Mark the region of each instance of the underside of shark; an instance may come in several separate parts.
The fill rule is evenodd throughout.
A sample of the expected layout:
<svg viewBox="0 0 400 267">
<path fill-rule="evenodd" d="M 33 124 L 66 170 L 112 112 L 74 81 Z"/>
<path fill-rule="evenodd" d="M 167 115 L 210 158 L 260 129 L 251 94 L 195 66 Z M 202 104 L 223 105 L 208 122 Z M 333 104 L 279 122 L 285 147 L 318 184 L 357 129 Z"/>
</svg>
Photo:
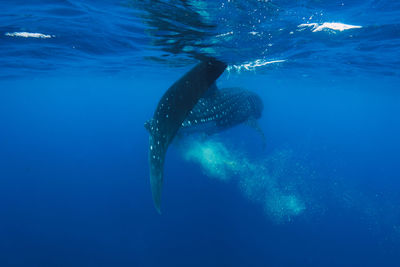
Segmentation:
<svg viewBox="0 0 400 267">
<path fill-rule="evenodd" d="M 242 123 L 246 123 L 256 129 L 261 134 L 264 144 L 265 140 L 264 135 L 257 123 L 256 119 L 260 118 L 263 108 L 263 104 L 261 98 L 255 93 L 239 87 L 218 89 L 215 84 L 215 80 L 222 74 L 226 66 L 224 63 L 213 60 L 200 63 L 169 88 L 159 102 L 153 117 L 145 125 L 150 134 L 149 141 L 150 180 L 154 203 L 157 210 L 160 214 L 161 195 L 163 180 L 163 168 L 166 151 L 169 145 L 177 134 L 181 135 L 201 132 L 199 133 L 213 134 L 232 127 Z"/>
</svg>

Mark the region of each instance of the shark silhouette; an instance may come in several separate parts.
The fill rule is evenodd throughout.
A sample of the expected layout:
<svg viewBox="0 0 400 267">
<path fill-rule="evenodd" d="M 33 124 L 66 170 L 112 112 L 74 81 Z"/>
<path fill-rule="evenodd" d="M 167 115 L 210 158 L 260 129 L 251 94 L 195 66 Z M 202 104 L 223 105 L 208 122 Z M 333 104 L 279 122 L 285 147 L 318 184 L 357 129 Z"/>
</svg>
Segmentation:
<svg viewBox="0 0 400 267">
<path fill-rule="evenodd" d="M 157 210 L 160 214 L 161 195 L 163 179 L 163 167 L 165 155 L 169 145 L 177 134 L 188 134 L 198 132 L 212 134 L 232 127 L 242 123 L 246 123 L 256 129 L 261 134 L 264 144 L 265 140 L 264 135 L 257 123 L 256 119 L 260 118 L 263 108 L 263 104 L 261 98 L 255 93 L 239 87 L 219 89 L 215 86 L 215 81 L 223 72 L 226 66 L 220 62 L 214 60 L 200 63 L 169 88 L 159 102 L 153 118 L 144 124 L 150 133 L 149 144 L 150 179 L 154 203 Z"/>
</svg>

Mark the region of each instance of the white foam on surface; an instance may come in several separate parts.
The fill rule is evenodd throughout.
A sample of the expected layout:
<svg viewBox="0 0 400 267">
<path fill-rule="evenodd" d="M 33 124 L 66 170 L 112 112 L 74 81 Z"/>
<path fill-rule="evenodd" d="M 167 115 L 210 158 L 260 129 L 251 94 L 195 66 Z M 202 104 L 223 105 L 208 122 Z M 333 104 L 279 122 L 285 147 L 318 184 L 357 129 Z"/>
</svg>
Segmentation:
<svg viewBox="0 0 400 267">
<path fill-rule="evenodd" d="M 258 59 L 253 61 L 244 63 L 239 65 L 230 65 L 227 67 L 227 71 L 235 70 L 239 72 L 243 70 L 247 70 L 248 71 L 256 69 L 256 68 L 272 64 L 285 62 L 287 60 L 274 60 L 270 61 L 262 59 Z"/>
<path fill-rule="evenodd" d="M 214 36 L 218 38 L 227 36 L 232 35 L 233 35 L 233 31 L 228 32 L 224 33 Z"/>
<path fill-rule="evenodd" d="M 343 31 L 353 29 L 357 29 L 362 28 L 362 26 L 346 24 L 334 22 L 326 22 L 322 23 L 307 23 L 298 25 L 299 28 L 309 27 L 312 28 L 312 32 L 317 32 L 328 29 L 329 30 L 339 31 Z"/>
<path fill-rule="evenodd" d="M 53 35 L 48 35 L 40 33 L 21 32 L 15 32 L 11 33 L 7 32 L 6 34 L 5 32 L 5 36 L 15 37 L 32 38 L 40 38 L 44 39 L 56 37 Z"/>
</svg>

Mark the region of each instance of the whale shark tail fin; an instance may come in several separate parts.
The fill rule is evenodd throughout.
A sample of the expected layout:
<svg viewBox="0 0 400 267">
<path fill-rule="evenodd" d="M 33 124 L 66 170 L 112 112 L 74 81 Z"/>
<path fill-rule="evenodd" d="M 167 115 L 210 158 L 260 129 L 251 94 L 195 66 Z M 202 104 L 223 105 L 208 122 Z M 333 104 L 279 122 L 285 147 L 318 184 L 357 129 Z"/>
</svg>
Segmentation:
<svg viewBox="0 0 400 267">
<path fill-rule="evenodd" d="M 161 196 L 163 181 L 163 168 L 166 151 L 161 148 L 157 153 L 158 155 L 156 156 L 150 152 L 149 158 L 150 164 L 150 182 L 153 199 L 154 205 L 158 213 L 161 214 Z M 151 133 L 149 139 L 150 148 L 152 151 L 152 148 L 156 147 L 156 140 Z"/>
<path fill-rule="evenodd" d="M 157 210 L 160 213 L 162 187 L 163 183 L 163 168 L 165 156 L 169 145 L 171 143 L 179 129 L 189 113 L 208 89 L 224 71 L 226 67 L 225 63 L 213 59 L 209 59 L 199 63 L 171 86 L 164 94 L 158 104 L 154 114 L 153 118 L 145 123 L 145 128 L 150 132 L 149 144 L 150 181 L 154 203 Z"/>
</svg>

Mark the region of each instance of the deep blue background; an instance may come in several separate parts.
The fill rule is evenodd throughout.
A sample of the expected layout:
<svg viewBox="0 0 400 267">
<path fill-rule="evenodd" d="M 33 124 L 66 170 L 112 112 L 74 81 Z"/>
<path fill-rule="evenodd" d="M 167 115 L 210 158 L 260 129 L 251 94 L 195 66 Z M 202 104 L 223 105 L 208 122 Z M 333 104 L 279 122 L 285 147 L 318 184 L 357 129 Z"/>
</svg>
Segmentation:
<svg viewBox="0 0 400 267">
<path fill-rule="evenodd" d="M 398 266 L 399 235 L 395 230 L 399 222 L 398 166 L 399 136 L 399 97 L 394 79 L 385 79 L 387 86 L 382 90 L 374 79 L 351 81 L 344 77 L 333 82 L 321 77 L 302 78 L 276 70 L 270 77 L 248 74 L 220 78 L 220 85 L 243 84 L 262 95 L 266 108 L 261 123 L 267 136 L 268 148 L 260 157 L 267 156 L 275 149 L 290 147 L 310 171 L 302 178 L 307 187 L 313 188 L 312 197 L 320 201 L 314 212 L 307 212 L 290 222 L 276 223 L 265 215 L 261 206 L 246 199 L 234 183 L 215 180 L 204 175 L 197 164 L 184 161 L 174 146 L 169 151 L 166 161 L 162 216 L 158 215 L 153 208 L 148 179 L 147 152 L 147 135 L 142 123 L 152 115 L 158 96 L 179 74 L 158 74 L 166 79 L 150 82 L 155 76 L 138 76 L 84 77 L 76 76 L 4 81 L 1 92 L 1 224 L 0 260 L 3 266 L 73 266 L 267 266 Z M 251 130 L 241 127 L 225 133 L 231 140 L 244 140 L 247 152 L 260 154 L 257 141 L 245 139 Z M 350 192 L 352 205 L 344 205 L 339 191 L 344 188 Z M 334 180 L 342 181 L 336 189 Z"/>
<path fill-rule="evenodd" d="M 156 5 L 146 11 L 133 8 L 135 1 L 117 2 L 104 0 L 95 2 L 57 0 L 33 1 L 3 1 L 0 16 L 0 266 L 400 266 L 400 160 L 399 23 L 400 8 L 397 1 L 272 1 L 279 8 L 278 12 L 262 1 L 231 1 L 215 15 L 227 19 L 209 34 L 194 26 L 199 35 L 178 35 L 186 42 L 202 40 L 200 48 L 209 41 L 208 37 L 234 30 L 233 39 L 215 43 L 215 53 L 233 64 L 260 59 L 267 60 L 284 59 L 285 63 L 257 68 L 251 71 L 225 73 L 218 81 L 218 86 L 242 86 L 259 94 L 264 102 L 265 109 L 259 124 L 266 134 L 267 146 L 263 150 L 258 135 L 249 127 L 243 125 L 209 138 L 224 144 L 233 158 L 241 158 L 260 169 L 265 159 L 275 160 L 283 174 L 275 178 L 282 188 L 294 182 L 299 197 L 305 201 L 305 210 L 300 214 L 279 220 L 266 210 L 263 202 L 250 200 L 238 183 L 244 178 L 233 175 L 228 182 L 208 175 L 199 163 L 185 160 L 180 147 L 172 144 L 167 154 L 161 217 L 154 209 L 151 197 L 148 168 L 148 134 L 142 125 L 152 116 L 158 101 L 167 88 L 194 64 L 187 54 L 172 56 L 156 45 L 157 37 L 171 33 L 142 22 L 151 11 L 169 14 L 176 6 L 169 5 L 164 13 Z M 320 23 L 334 21 L 362 26 L 362 29 L 341 32 L 298 30 L 299 23 Z M 16 31 L 37 32 L 56 36 L 48 39 L 10 37 L 5 34 Z M 277 156 L 284 150 L 291 159 L 285 162 Z M 259 36 L 249 34 L 249 30 L 265 34 Z"/>
</svg>

